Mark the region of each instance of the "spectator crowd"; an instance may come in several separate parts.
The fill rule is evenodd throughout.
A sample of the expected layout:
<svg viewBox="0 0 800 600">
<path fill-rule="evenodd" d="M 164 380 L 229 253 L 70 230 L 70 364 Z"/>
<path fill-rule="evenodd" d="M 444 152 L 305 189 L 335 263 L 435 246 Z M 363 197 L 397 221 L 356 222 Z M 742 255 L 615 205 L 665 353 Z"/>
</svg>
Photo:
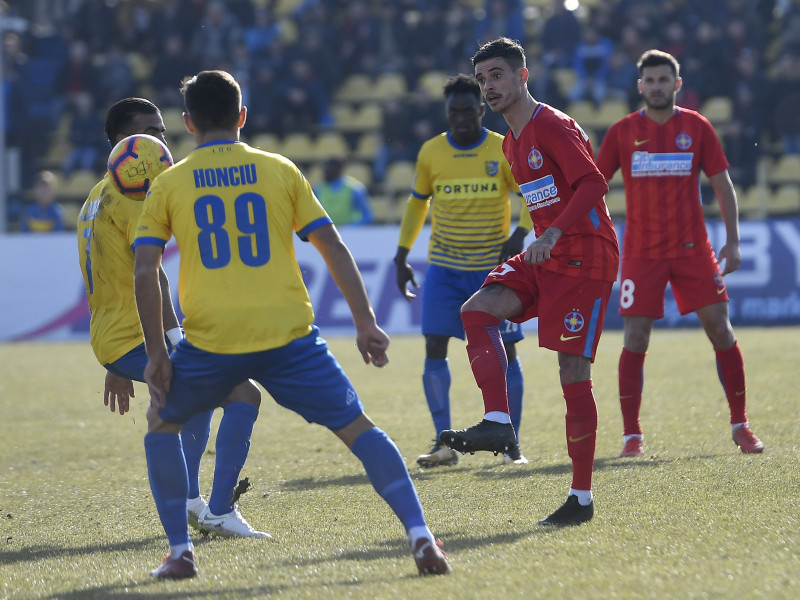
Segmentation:
<svg viewBox="0 0 800 600">
<path fill-rule="evenodd" d="M 422 142 L 446 128 L 441 94 L 420 85 L 425 72 L 472 73 L 469 58 L 480 43 L 502 34 L 520 40 L 527 49 L 533 97 L 561 109 L 581 100 L 599 106 L 610 100 L 622 100 L 630 111 L 638 107 L 636 60 L 645 49 L 661 48 L 681 61 L 684 84 L 677 103 L 697 110 L 710 98 L 722 97 L 730 101 L 730 117 L 718 130 L 730 162 L 734 183 L 745 188 L 756 183 L 758 162 L 764 153 L 800 153 L 800 6 L 789 0 L 596 0 L 587 1 L 539 0 L 194 0 L 106 1 L 88 0 L 2 1 L 3 87 L 6 146 L 19 152 L 20 186 L 10 194 L 8 224 L 15 231 L 40 171 L 46 167 L 67 176 L 78 168 L 102 172 L 108 150 L 100 124 L 107 108 L 122 96 L 139 95 L 153 100 L 161 109 L 180 108 L 180 78 L 203 69 L 225 69 L 240 81 L 249 114 L 244 137 L 271 134 L 280 138 L 299 131 L 313 135 L 337 127 L 333 111 L 337 90 L 352 74 L 365 74 L 374 80 L 384 73 L 400 74 L 409 93 L 382 101 L 383 122 L 379 146 L 371 162 L 373 183 L 379 185 L 393 161 L 414 160 Z M 56 165 L 44 163 L 58 126 L 69 121 L 68 149 Z M 503 134 L 506 128 L 503 119 L 487 110 L 484 125 Z"/>
</svg>

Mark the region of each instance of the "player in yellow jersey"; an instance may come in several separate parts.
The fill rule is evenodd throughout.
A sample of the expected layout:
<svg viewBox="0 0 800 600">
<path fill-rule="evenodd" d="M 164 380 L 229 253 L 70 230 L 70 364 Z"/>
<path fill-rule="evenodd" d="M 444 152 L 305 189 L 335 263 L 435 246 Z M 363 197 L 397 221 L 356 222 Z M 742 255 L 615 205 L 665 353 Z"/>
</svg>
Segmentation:
<svg viewBox="0 0 800 600">
<path fill-rule="evenodd" d="M 90 325 L 91 344 L 98 361 L 107 369 L 103 401 L 113 411 L 117 405 L 120 416 L 129 410 L 129 400 L 134 394 L 132 380 L 143 382 L 146 363 L 144 340 L 135 302 L 133 281 L 134 259 L 132 248 L 137 224 L 143 208 L 143 202 L 130 199 L 120 194 L 106 175 L 91 191 L 79 214 L 77 226 L 79 259 L 91 314 Z M 241 516 L 231 502 L 241 463 L 231 462 L 230 446 L 238 444 L 241 433 L 224 415 L 218 432 L 214 482 L 209 502 L 216 513 L 227 516 L 201 528 L 226 537 L 268 537 L 265 533 L 255 531 Z M 164 141 L 165 127 L 159 109 L 147 99 L 125 98 L 114 104 L 108 111 L 105 122 L 106 135 L 111 146 L 130 134 L 145 133 Z M 199 467 L 209 436 L 212 411 L 208 410 L 195 416 L 182 431 L 182 446 L 190 481 L 186 507 L 189 521 L 196 527 L 209 511 L 199 489 Z M 162 318 L 167 337 L 173 346 L 183 335 L 173 306 L 165 271 L 159 269 L 159 280 L 162 291 Z M 259 406 L 261 394 L 253 384 L 246 382 L 235 389 L 231 398 Z"/>
<path fill-rule="evenodd" d="M 145 447 L 152 491 L 171 551 L 152 575 L 158 578 L 182 578 L 196 575 L 193 547 L 179 500 L 186 496 L 186 470 L 181 458 L 179 436 L 182 426 L 198 412 L 214 408 L 239 383 L 251 377 L 264 386 L 277 403 L 333 431 L 361 461 L 372 485 L 403 523 L 420 575 L 449 573 L 448 563 L 426 524 L 417 494 L 399 451 L 391 439 L 366 416 L 357 393 L 314 326 L 312 306 L 294 253 L 294 235 L 311 242 L 322 256 L 353 313 L 357 345 L 365 362 L 380 366 L 387 363 L 388 336 L 379 328 L 353 257 L 297 167 L 283 156 L 258 150 L 238 141 L 246 116 L 238 83 L 224 71 L 204 71 L 183 81 L 186 125 L 199 146 L 185 159 L 160 175 L 149 191 L 135 241 L 135 292 L 149 360 L 144 374 L 151 396 Z M 164 338 L 158 275 L 163 246 L 174 235 L 180 249 L 179 294 L 186 334 L 170 357 Z M 240 417 L 255 419 L 255 411 Z"/>
<path fill-rule="evenodd" d="M 482 127 L 481 122 L 485 111 L 479 83 L 472 76 L 461 74 L 449 79 L 444 87 L 445 107 L 450 129 L 424 143 L 418 155 L 415 180 L 402 222 L 395 262 L 398 287 L 409 301 L 416 296 L 407 288 L 409 282 L 418 288 L 407 256 L 424 224 L 429 208 L 433 208 L 427 268 L 422 296 L 422 332 L 425 338 L 426 352 L 423 375 L 423 386 L 436 433 L 432 450 L 416 459 L 419 465 L 425 468 L 458 463 L 458 453 L 439 442 L 439 433 L 451 427 L 449 394 L 451 379 L 447 355 L 450 337 L 466 338 L 460 312 L 461 305 L 479 288 L 491 270 L 504 260 L 522 251 L 525 237 L 531 228 L 524 202 L 520 201 L 519 224 L 509 238 L 511 211 L 510 195 L 519 196 L 519 190 L 502 150 L 503 137 Z M 515 344 L 524 337 L 519 325 L 506 321 L 501 324 L 502 338 L 508 356 L 507 375 L 507 391 L 512 423 L 518 436 L 522 411 L 523 379 Z M 518 446 L 504 456 L 505 462 L 528 463 Z"/>
</svg>

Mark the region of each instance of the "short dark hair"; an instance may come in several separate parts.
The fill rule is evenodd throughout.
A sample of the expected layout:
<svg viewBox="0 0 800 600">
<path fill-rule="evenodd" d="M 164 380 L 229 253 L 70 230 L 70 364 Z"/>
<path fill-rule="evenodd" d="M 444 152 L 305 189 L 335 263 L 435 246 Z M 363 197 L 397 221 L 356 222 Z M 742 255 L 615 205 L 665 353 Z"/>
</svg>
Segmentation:
<svg viewBox="0 0 800 600">
<path fill-rule="evenodd" d="M 679 76 L 680 66 L 676 58 L 669 53 L 655 49 L 651 49 L 643 53 L 637 62 L 637 66 L 640 78 L 644 68 L 664 65 L 668 65 L 676 78 Z"/>
<path fill-rule="evenodd" d="M 219 129 L 229 129 L 235 127 L 238 123 L 242 97 L 240 87 L 232 75 L 222 70 L 207 70 L 183 79 L 180 90 L 184 98 L 185 108 L 196 128 L 202 131 L 207 131 Z"/>
<path fill-rule="evenodd" d="M 161 114 L 157 106 L 148 100 L 136 97 L 130 97 L 119 100 L 111 106 L 106 115 L 104 129 L 107 138 L 112 148 L 116 143 L 116 139 L 119 134 L 123 134 L 130 129 L 133 118 L 137 115 L 142 114 Z"/>
<path fill-rule="evenodd" d="M 474 76 L 461 73 L 448 79 L 443 89 L 444 98 L 448 98 L 451 94 L 470 94 L 480 101 L 481 97 L 481 91 L 480 84 Z"/>
<path fill-rule="evenodd" d="M 484 61 L 493 58 L 501 58 L 506 60 L 513 69 L 518 69 L 526 66 L 526 59 L 524 49 L 520 43 L 507 37 L 501 37 L 486 43 L 479 47 L 478 51 L 471 57 L 471 63 L 474 67 L 476 63 Z"/>
</svg>

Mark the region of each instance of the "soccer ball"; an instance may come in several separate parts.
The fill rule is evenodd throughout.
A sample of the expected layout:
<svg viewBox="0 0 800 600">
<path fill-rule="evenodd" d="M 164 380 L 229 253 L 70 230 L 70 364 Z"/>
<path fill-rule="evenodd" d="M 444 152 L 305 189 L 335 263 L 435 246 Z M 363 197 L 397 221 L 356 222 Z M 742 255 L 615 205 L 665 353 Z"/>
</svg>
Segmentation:
<svg viewBox="0 0 800 600">
<path fill-rule="evenodd" d="M 108 158 L 107 169 L 115 188 L 128 198 L 139 201 L 144 200 L 152 182 L 156 176 L 163 172 L 173 164 L 173 159 L 169 150 L 163 142 L 153 136 L 142 134 L 136 134 L 123 139 L 115 145 Z"/>
</svg>

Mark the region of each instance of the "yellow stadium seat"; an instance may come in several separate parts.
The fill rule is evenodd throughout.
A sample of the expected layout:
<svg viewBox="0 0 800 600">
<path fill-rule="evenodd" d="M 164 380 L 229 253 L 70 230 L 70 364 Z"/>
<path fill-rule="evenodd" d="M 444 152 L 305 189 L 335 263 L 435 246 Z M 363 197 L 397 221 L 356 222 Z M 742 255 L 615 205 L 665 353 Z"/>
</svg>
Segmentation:
<svg viewBox="0 0 800 600">
<path fill-rule="evenodd" d="M 347 77 L 334 95 L 336 100 L 340 102 L 361 102 L 370 97 L 374 83 L 368 75 L 361 73 L 356 73 Z"/>
<path fill-rule="evenodd" d="M 400 73 L 388 72 L 379 75 L 376 80 L 372 88 L 368 98 L 372 100 L 382 101 L 391 98 L 401 98 L 407 95 L 408 91 L 406 77 Z"/>
<path fill-rule="evenodd" d="M 723 125 L 729 123 L 732 117 L 733 108 L 732 101 L 729 97 L 721 96 L 711 97 L 704 101 L 700 109 L 701 114 L 705 116 L 714 126 Z"/>
<path fill-rule="evenodd" d="M 319 163 L 315 163 L 308 168 L 303 170 L 303 174 L 313 187 L 314 186 L 323 180 L 323 170 L 324 168 L 323 163 L 317 162 Z"/>
<path fill-rule="evenodd" d="M 624 189 L 619 187 L 611 188 L 604 198 L 609 211 L 612 216 L 621 216 L 625 214 L 626 210 L 626 202 Z"/>
<path fill-rule="evenodd" d="M 765 217 L 769 191 L 766 187 L 757 184 L 751 186 L 747 189 L 736 189 L 739 213 L 742 217 L 747 218 L 761 219 Z"/>
<path fill-rule="evenodd" d="M 344 168 L 344 173 L 353 177 L 368 187 L 372 184 L 372 170 L 369 164 L 359 161 L 352 161 L 347 163 Z"/>
<path fill-rule="evenodd" d="M 185 134 L 188 135 L 183 118 L 183 111 L 178 108 L 166 108 L 161 112 L 165 127 L 166 127 L 166 135 L 174 139 L 176 136 Z"/>
<path fill-rule="evenodd" d="M 324 160 L 328 158 L 337 157 L 344 158 L 350 151 L 343 135 L 338 132 L 329 131 L 320 134 L 315 143 L 315 158 L 318 160 Z"/>
<path fill-rule="evenodd" d="M 590 126 L 602 129 L 608 129 L 612 124 L 626 116 L 630 112 L 627 102 L 620 100 L 605 100 L 602 104 L 595 112 L 593 117 L 594 121 Z"/>
<path fill-rule="evenodd" d="M 561 94 L 565 96 L 568 94 L 575 84 L 577 80 L 577 75 L 573 68 L 558 68 L 552 70 L 552 75 L 558 87 Z"/>
<path fill-rule="evenodd" d="M 800 213 L 800 187 L 796 184 L 786 184 L 780 186 L 775 193 L 769 196 L 767 206 L 768 213 L 772 215 L 795 214 Z"/>
<path fill-rule="evenodd" d="M 586 129 L 592 128 L 595 118 L 595 109 L 593 103 L 587 100 L 572 101 L 568 106 L 566 112 L 569 116 L 576 120 L 580 126 Z"/>
<path fill-rule="evenodd" d="M 250 145 L 254 147 L 268 152 L 277 153 L 281 153 L 281 144 L 280 139 L 276 134 L 266 133 L 261 133 L 253 136 L 249 141 Z"/>
<path fill-rule="evenodd" d="M 800 183 L 800 155 L 794 154 L 786 154 L 777 159 L 773 166 L 768 172 L 768 180 L 771 185 L 782 185 L 788 183 Z"/>
<path fill-rule="evenodd" d="M 294 162 L 310 162 L 316 160 L 316 148 L 315 144 L 308 134 L 295 132 L 288 134 L 283 141 L 281 153 Z"/>
<path fill-rule="evenodd" d="M 57 189 L 57 196 L 67 200 L 80 201 L 85 200 L 92 188 L 97 184 L 104 174 L 89 170 L 80 169 L 75 171 L 69 176 L 64 178 L 63 183 Z"/>
<path fill-rule="evenodd" d="M 384 183 L 384 188 L 387 193 L 391 195 L 409 193 L 413 185 L 415 178 L 415 163 L 411 161 L 396 161 L 389 165 Z"/>
<path fill-rule="evenodd" d="M 357 142 L 353 157 L 360 160 L 370 161 L 374 160 L 377 152 L 382 143 L 382 139 L 379 133 L 373 132 L 368 132 L 361 135 Z"/>
<path fill-rule="evenodd" d="M 441 98 L 443 94 L 443 89 L 448 77 L 448 76 L 444 71 L 434 70 L 431 71 L 426 71 L 419 79 L 417 86 L 423 88 L 432 99 Z"/>
</svg>

